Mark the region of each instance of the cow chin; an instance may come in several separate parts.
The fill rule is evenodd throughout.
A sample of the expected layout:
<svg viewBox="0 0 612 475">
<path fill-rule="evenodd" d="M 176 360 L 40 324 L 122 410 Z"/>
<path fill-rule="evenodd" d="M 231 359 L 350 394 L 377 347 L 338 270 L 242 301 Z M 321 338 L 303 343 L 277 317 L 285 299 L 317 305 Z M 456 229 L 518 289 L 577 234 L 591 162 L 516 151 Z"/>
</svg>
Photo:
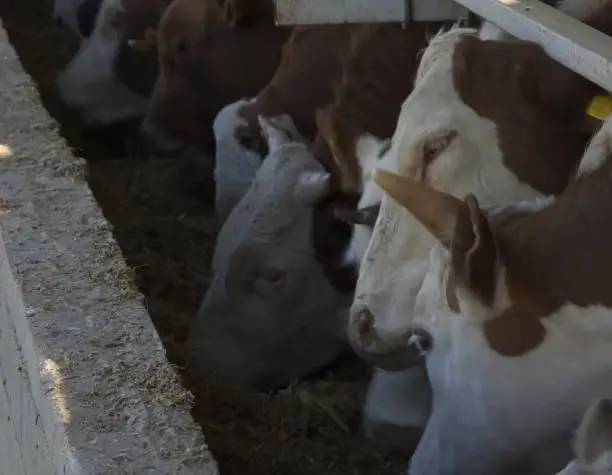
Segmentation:
<svg viewBox="0 0 612 475">
<path fill-rule="evenodd" d="M 396 372 L 403 371 L 416 366 L 425 366 L 424 358 L 415 347 L 405 345 L 394 348 L 379 354 L 363 351 L 359 345 L 351 345 L 356 354 L 361 358 L 374 366 L 389 372 Z"/>
<path fill-rule="evenodd" d="M 253 314 L 252 308 L 248 315 L 235 308 L 216 310 L 203 305 L 190 332 L 186 345 L 186 366 L 189 376 L 196 380 L 206 379 L 223 383 L 245 390 L 256 391 L 269 391 L 286 387 L 300 378 L 323 368 L 335 359 L 346 347 L 346 342 L 329 336 L 319 334 L 305 335 L 300 330 L 300 334 L 285 334 L 275 330 L 274 325 L 256 327 L 255 323 L 270 319 L 269 313 L 263 314 L 265 318 Z"/>
</svg>

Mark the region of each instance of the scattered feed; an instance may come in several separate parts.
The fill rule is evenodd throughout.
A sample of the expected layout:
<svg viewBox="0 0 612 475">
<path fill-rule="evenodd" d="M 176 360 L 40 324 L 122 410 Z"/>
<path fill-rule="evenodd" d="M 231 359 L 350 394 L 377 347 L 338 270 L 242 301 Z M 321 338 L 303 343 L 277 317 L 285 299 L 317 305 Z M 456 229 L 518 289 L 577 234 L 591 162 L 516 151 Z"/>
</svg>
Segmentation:
<svg viewBox="0 0 612 475">
<path fill-rule="evenodd" d="M 75 50 L 76 42 L 67 32 L 54 25 L 50 18 L 51 0 L 21 0 L 0 3 L 0 16 L 25 69 L 37 82 L 43 103 L 60 124 L 62 134 L 77 155 L 86 159 L 88 166 L 88 182 L 107 219 L 114 228 L 114 235 L 128 263 L 134 270 L 137 285 L 143 294 L 146 306 L 167 350 L 169 361 L 181 366 L 181 348 L 189 324 L 207 285 L 209 262 L 218 225 L 213 215 L 213 184 L 197 177 L 193 164 L 161 160 L 149 161 L 143 156 L 130 126 L 94 133 L 84 131 L 75 119 L 62 105 L 54 91 L 53 78 Z M 374 449 L 358 435 L 361 407 L 368 372 L 353 358 L 348 357 L 329 370 L 289 389 L 275 394 L 248 394 L 202 382 L 189 386 L 197 396 L 193 414 L 204 429 L 208 443 L 224 475 L 322 475 L 382 475 L 403 473 L 407 462 L 401 457 L 393 457 Z"/>
</svg>

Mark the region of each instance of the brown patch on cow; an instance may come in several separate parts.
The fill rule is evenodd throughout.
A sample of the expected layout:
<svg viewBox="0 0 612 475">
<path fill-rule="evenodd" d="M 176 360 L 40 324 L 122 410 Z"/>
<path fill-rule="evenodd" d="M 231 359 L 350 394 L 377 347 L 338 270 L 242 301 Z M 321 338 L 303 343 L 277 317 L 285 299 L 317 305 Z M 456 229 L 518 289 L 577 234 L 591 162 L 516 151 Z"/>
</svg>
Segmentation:
<svg viewBox="0 0 612 475">
<path fill-rule="evenodd" d="M 271 81 L 257 96 L 254 102 L 243 107 L 239 115 L 247 121 L 248 127 L 237 130 L 236 137 L 243 140 L 248 134 L 256 144 L 261 133 L 257 116 L 271 117 L 282 114 L 287 114 L 291 117 L 300 133 L 309 140 L 313 140 L 317 130 L 315 111 L 329 103 L 332 99 L 335 85 L 341 78 L 343 62 L 348 54 L 353 35 L 359 32 L 364 25 L 343 25 L 297 26 L 283 49 L 282 59 Z"/>
<path fill-rule="evenodd" d="M 342 78 L 336 89 L 333 102 L 325 109 L 327 127 L 320 130 L 314 145 L 318 155 L 326 155 L 334 158 L 336 172 L 340 177 L 341 186 L 347 191 L 361 191 L 361 167 L 355 152 L 358 138 L 366 132 L 380 139 L 389 138 L 393 135 L 402 104 L 411 92 L 413 87 L 413 81 L 419 62 L 419 52 L 427 46 L 428 37 L 433 35 L 445 24 L 438 22 L 431 23 L 415 23 L 404 29 L 400 24 L 381 24 L 369 25 L 354 36 L 350 54 L 345 63 Z M 328 152 L 330 138 L 337 144 L 336 150 L 333 154 Z"/>
<path fill-rule="evenodd" d="M 491 307 L 494 302 L 496 286 L 496 276 L 498 265 L 498 254 L 494 238 L 486 218 L 480 209 L 476 198 L 470 194 L 465 199 L 465 205 L 461 209 L 457 217 L 451 245 L 451 271 L 458 282 L 467 287 L 487 306 Z"/>
<path fill-rule="evenodd" d="M 166 11 L 161 21 L 158 36 L 158 49 L 160 71 L 148 111 L 149 119 L 161 130 L 178 141 L 207 150 L 214 146 L 212 123 L 222 107 L 245 97 L 254 97 L 265 87 L 272 77 L 280 61 L 283 45 L 291 33 L 292 27 L 275 27 L 273 6 L 271 0 L 258 0 L 252 3 L 259 5 L 257 9 L 262 15 L 248 28 L 233 28 L 226 23 L 215 0 L 175 0 Z"/>
<path fill-rule="evenodd" d="M 465 36 L 457 43 L 453 56 L 453 82 L 461 100 L 478 114 L 496 124 L 498 136 L 498 143 L 503 155 L 503 162 L 521 181 L 544 193 L 557 194 L 563 190 L 575 170 L 593 130 L 585 131 L 585 111 L 591 98 L 600 92 L 600 88 L 551 59 L 538 44 L 520 41 L 484 41 L 472 36 Z"/>
<path fill-rule="evenodd" d="M 345 266 L 342 261 L 342 254 L 349 243 L 352 235 L 351 225 L 341 218 L 356 208 L 361 192 L 362 171 L 355 149 L 359 137 L 365 133 L 384 139 L 392 136 L 402 104 L 412 90 L 414 77 L 418 64 L 418 52 L 427 45 L 427 34 L 432 34 L 440 28 L 441 23 L 420 23 L 404 29 L 398 24 L 380 24 L 364 26 L 352 35 L 349 54 L 344 60 L 342 78 L 335 88 L 333 100 L 319 118 L 319 129 L 313 147 L 314 154 L 332 175 L 336 194 L 327 201 L 325 207 L 315 210 L 313 232 L 334 241 L 333 252 L 327 252 L 320 261 L 328 278 L 332 276 L 332 282 L 341 283 L 343 289 L 353 291 L 356 283 L 356 270 Z"/>
<path fill-rule="evenodd" d="M 537 347 L 541 344 L 545 337 L 546 331 L 540 320 L 528 309 L 524 311 L 513 307 L 509 311 L 505 312 L 500 316 L 485 322 L 483 326 L 483 332 L 490 346 L 499 353 L 507 357 L 520 356 Z"/>
<path fill-rule="evenodd" d="M 540 320 L 556 313 L 567 303 L 583 308 L 596 305 L 612 308 L 612 294 L 609 287 L 612 258 L 609 248 L 612 237 L 612 222 L 609 218 L 612 213 L 612 154 L 606 163 L 600 168 L 579 178 L 568 186 L 567 190 L 550 205 L 538 212 L 515 214 L 497 223 L 489 222 L 505 273 L 505 281 L 511 305 L 498 316 L 484 323 L 484 332 L 492 348 L 506 356 L 519 356 L 538 346 L 545 338 L 545 328 Z"/>
</svg>

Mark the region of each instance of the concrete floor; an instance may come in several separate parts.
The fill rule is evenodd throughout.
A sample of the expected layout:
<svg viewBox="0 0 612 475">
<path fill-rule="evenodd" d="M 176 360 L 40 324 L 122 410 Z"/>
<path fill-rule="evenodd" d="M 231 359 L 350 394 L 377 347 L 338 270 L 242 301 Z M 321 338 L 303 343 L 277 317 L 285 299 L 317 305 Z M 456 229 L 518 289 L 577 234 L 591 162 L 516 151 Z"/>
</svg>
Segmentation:
<svg viewBox="0 0 612 475">
<path fill-rule="evenodd" d="M 1 229 L 0 254 L 0 459 L 0 475 L 111 474 L 218 474 L 217 466 L 207 448 L 202 433 L 189 414 L 191 395 L 183 389 L 174 370 L 169 366 L 160 341 L 143 306 L 143 298 L 133 286 L 130 275 L 107 224 L 84 179 L 84 161 L 73 157 L 59 135 L 57 126 L 40 104 L 36 89 L 20 65 L 3 29 L 0 30 L 0 225 Z"/>
</svg>

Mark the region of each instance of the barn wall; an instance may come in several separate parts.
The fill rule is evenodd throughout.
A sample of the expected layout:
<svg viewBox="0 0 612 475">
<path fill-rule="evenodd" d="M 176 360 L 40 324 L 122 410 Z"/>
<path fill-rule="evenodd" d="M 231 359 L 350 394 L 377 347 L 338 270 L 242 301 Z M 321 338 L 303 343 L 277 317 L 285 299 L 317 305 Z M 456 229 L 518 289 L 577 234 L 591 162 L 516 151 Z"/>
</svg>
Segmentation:
<svg viewBox="0 0 612 475">
<path fill-rule="evenodd" d="M 189 414 L 191 395 L 181 387 L 177 374 L 166 362 L 163 347 L 145 310 L 142 297 L 133 287 L 131 276 L 103 216 L 84 180 L 85 163 L 72 155 L 58 133 L 58 127 L 43 108 L 34 85 L 20 65 L 4 30 L 0 28 L 0 427 L 0 474 L 12 475 L 91 474 L 218 474 L 216 463 L 208 451 L 202 433 Z"/>
</svg>

